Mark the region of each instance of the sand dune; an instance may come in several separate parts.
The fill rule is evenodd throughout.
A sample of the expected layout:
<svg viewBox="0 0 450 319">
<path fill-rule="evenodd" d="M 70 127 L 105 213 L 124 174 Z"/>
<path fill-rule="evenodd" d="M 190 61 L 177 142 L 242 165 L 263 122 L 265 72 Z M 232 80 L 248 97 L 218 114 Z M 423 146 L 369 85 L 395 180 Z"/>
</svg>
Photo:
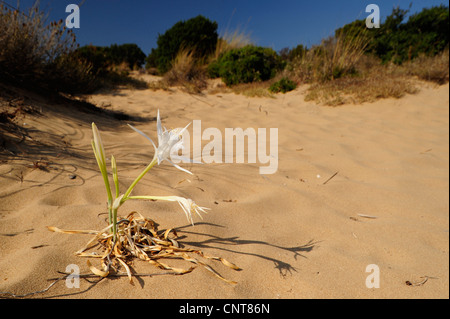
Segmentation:
<svg viewBox="0 0 450 319">
<path fill-rule="evenodd" d="M 178 227 L 181 243 L 227 259 L 243 269 L 237 272 L 212 261 L 208 262 L 224 277 L 238 282 L 235 286 L 222 282 L 201 267 L 183 276 L 160 275 L 140 278 L 132 287 L 125 278 L 101 280 L 97 285 L 81 280 L 80 288 L 69 289 L 60 281 L 46 293 L 33 297 L 87 298 L 449 298 L 449 89 L 448 84 L 440 87 L 423 86 L 418 94 L 361 105 L 347 105 L 331 108 L 304 101 L 302 88 L 275 98 L 250 98 L 230 93 L 207 95 L 190 95 L 175 89 L 171 92 L 123 89 L 116 92 L 88 96 L 89 101 L 111 111 L 119 111 L 142 119 L 138 121 L 121 121 L 94 113 L 58 106 L 56 102 L 33 100 L 41 109 L 40 114 L 23 116 L 20 121 L 28 131 L 30 140 L 18 145 L 17 157 L 7 154 L 0 163 L 0 290 L 22 294 L 43 289 L 70 264 L 77 264 L 83 274 L 89 272 L 85 259 L 72 255 L 91 238 L 85 235 L 68 235 L 49 232 L 46 225 L 69 229 L 102 229 L 105 225 L 106 195 L 91 148 L 91 122 L 97 122 L 108 156 L 113 154 L 117 159 L 121 190 L 125 190 L 153 155 L 152 145 L 125 125 L 129 122 L 156 140 L 156 110 L 160 109 L 163 124 L 169 128 L 182 127 L 194 120 L 201 120 L 204 128 L 278 128 L 278 171 L 271 175 L 259 175 L 259 163 L 181 164 L 195 174 L 190 176 L 164 163 L 153 169 L 135 189 L 135 194 L 178 195 L 194 199 L 199 205 L 211 208 L 211 212 L 191 227 L 177 204 L 156 202 L 128 202 L 120 209 L 124 214 L 136 210 L 159 223 L 161 229 Z M 366 266 L 376 264 L 380 270 L 380 288 L 366 288 Z M 137 261 L 133 267 L 137 273 L 162 273 L 153 266 Z M 417 283 L 429 276 L 428 282 L 418 286 L 408 286 L 405 282 Z M 187 265 L 179 261 L 166 261 L 174 265 Z"/>
</svg>

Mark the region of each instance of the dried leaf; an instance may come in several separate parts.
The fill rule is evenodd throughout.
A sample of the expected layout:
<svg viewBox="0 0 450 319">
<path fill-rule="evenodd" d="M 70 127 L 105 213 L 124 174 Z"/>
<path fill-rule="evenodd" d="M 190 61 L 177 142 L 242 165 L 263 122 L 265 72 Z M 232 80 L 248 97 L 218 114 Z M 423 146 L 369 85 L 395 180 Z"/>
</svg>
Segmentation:
<svg viewBox="0 0 450 319">
<path fill-rule="evenodd" d="M 107 277 L 109 273 L 109 270 L 104 271 L 100 270 L 91 264 L 89 260 L 87 260 L 87 264 L 92 273 L 94 273 L 96 275 L 103 277 Z"/>
<path fill-rule="evenodd" d="M 68 234 L 96 234 L 100 233 L 98 231 L 90 230 L 63 230 L 56 227 L 51 226 L 47 226 L 48 230 L 53 231 L 51 232 L 56 232 Z"/>
</svg>

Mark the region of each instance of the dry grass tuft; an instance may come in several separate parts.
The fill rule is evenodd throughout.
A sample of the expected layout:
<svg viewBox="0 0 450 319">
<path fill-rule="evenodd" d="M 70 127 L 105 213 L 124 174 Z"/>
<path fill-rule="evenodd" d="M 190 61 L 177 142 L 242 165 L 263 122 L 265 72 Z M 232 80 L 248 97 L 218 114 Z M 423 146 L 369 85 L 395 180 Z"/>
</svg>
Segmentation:
<svg viewBox="0 0 450 319">
<path fill-rule="evenodd" d="M 275 98 L 274 94 L 272 94 L 269 90 L 270 85 L 275 81 L 271 80 L 269 81 L 257 82 L 247 83 L 243 83 L 235 85 L 231 87 L 227 87 L 225 84 L 221 83 L 212 87 L 208 89 L 207 94 L 213 95 L 223 93 L 231 93 L 240 94 L 249 97 L 256 97 Z"/>
<path fill-rule="evenodd" d="M 363 32 L 351 38 L 337 37 L 326 40 L 321 45 L 310 50 L 291 65 L 290 76 L 300 82 L 310 84 L 305 101 L 315 101 L 320 104 L 335 106 L 350 103 L 356 103 L 373 102 L 379 99 L 388 98 L 400 98 L 407 94 L 414 94 L 419 91 L 416 78 L 439 84 L 443 84 L 449 82 L 449 53 L 448 49 L 435 57 L 422 56 L 400 66 L 390 63 L 383 65 L 380 59 L 364 54 L 367 43 Z"/>
<path fill-rule="evenodd" d="M 291 67 L 292 77 L 299 82 L 313 83 L 330 81 L 338 78 L 356 73 L 356 66 L 358 62 L 364 54 L 364 51 L 368 44 L 368 41 L 364 32 L 359 32 L 352 37 L 346 37 L 342 35 L 331 37 L 323 41 L 321 45 L 312 48 L 293 62 Z"/>
<path fill-rule="evenodd" d="M 217 60 L 222 54 L 231 50 L 241 48 L 252 43 L 250 35 L 238 30 L 236 30 L 233 32 L 226 31 L 223 36 L 221 36 L 218 40 L 215 51 L 209 59 L 211 61 Z"/>
<path fill-rule="evenodd" d="M 274 98 L 274 95 L 268 90 L 273 81 L 265 81 L 263 82 L 244 83 L 235 85 L 230 88 L 233 93 L 237 94 L 241 94 L 248 97 L 259 97 Z"/>
<path fill-rule="evenodd" d="M 401 73 L 411 76 L 417 76 L 419 79 L 435 83 L 439 85 L 445 84 L 449 82 L 449 50 L 448 48 L 441 53 L 437 55 L 432 57 L 430 56 L 422 55 L 415 59 L 404 64 L 399 68 Z"/>
<path fill-rule="evenodd" d="M 306 101 L 315 101 L 318 103 L 330 106 L 337 106 L 345 104 L 359 104 L 367 102 L 373 102 L 379 99 L 390 98 L 400 98 L 407 94 L 416 94 L 418 90 L 414 83 L 410 78 L 404 77 L 379 74 L 375 75 L 360 77 L 346 77 L 323 83 L 315 83 L 311 85 L 305 98 Z"/>
<path fill-rule="evenodd" d="M 172 68 L 163 76 L 161 87 L 180 86 L 189 93 L 197 94 L 202 92 L 207 86 L 207 76 L 206 67 L 199 61 L 195 57 L 195 49 L 181 48 L 172 64 Z"/>
</svg>

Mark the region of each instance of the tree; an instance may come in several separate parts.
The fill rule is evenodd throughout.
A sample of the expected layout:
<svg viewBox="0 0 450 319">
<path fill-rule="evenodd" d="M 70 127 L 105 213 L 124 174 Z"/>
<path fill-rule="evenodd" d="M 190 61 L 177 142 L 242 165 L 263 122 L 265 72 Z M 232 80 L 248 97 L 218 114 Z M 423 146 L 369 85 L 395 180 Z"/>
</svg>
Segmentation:
<svg viewBox="0 0 450 319">
<path fill-rule="evenodd" d="M 158 35 L 157 44 L 157 48 L 153 50 L 147 58 L 147 62 L 154 62 L 160 73 L 165 73 L 170 69 L 171 65 L 177 54 L 182 49 L 194 50 L 194 57 L 198 60 L 202 59 L 211 54 L 215 51 L 218 38 L 217 28 L 218 24 L 200 15 L 186 21 L 179 21 L 163 34 Z"/>
<path fill-rule="evenodd" d="M 366 53 L 372 53 L 379 57 L 383 62 L 387 62 L 391 61 L 398 64 L 415 58 L 421 54 L 434 55 L 443 51 L 449 44 L 449 7 L 440 4 L 440 6 L 429 8 L 424 8 L 421 12 L 414 14 L 409 17 L 408 21 L 404 22 L 409 10 L 400 9 L 399 7 L 394 8 L 392 12 L 381 25 L 380 29 L 367 29 L 365 26 L 365 20 L 357 20 L 337 30 L 336 34 L 340 33 L 352 37 L 357 31 L 366 30 L 364 35 L 368 37 L 369 44 L 366 49 Z"/>
</svg>

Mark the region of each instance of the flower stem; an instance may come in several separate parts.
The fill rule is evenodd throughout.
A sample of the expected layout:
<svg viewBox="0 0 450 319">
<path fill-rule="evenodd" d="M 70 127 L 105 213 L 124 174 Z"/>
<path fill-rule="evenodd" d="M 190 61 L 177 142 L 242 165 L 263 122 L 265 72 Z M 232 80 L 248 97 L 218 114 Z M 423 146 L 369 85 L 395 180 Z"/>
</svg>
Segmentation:
<svg viewBox="0 0 450 319">
<path fill-rule="evenodd" d="M 130 186 L 126 192 L 125 193 L 122 199 L 122 203 L 127 200 L 130 194 L 136 185 L 148 172 L 157 162 L 157 159 L 156 154 L 153 158 L 153 159 L 151 162 L 141 173 Z"/>
<path fill-rule="evenodd" d="M 113 208 L 112 211 L 112 220 L 113 218 L 112 225 L 113 241 L 114 243 L 116 242 L 117 230 L 117 214 L 118 208 Z"/>
</svg>

